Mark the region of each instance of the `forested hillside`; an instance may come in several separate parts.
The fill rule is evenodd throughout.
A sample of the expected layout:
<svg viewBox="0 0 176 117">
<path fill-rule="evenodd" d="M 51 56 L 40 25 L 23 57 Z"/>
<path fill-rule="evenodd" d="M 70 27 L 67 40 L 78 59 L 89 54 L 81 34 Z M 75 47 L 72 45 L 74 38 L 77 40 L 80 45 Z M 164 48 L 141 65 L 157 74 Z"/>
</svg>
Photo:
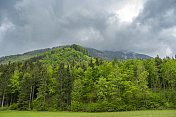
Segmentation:
<svg viewBox="0 0 176 117">
<path fill-rule="evenodd" d="M 59 48 L 42 53 L 24 62 L 17 62 L 5 64 L 0 64 L 0 99 L 1 109 L 6 108 L 13 110 L 42 110 L 57 111 L 55 110 L 74 111 L 99 112 L 104 111 L 119 111 L 134 110 L 157 109 L 176 109 L 176 59 L 169 59 L 171 58 L 162 59 L 157 56 L 155 59 L 142 60 L 138 59 L 120 61 L 115 57 L 112 62 L 106 61 L 96 58 L 92 58 L 88 56 L 89 54 L 85 49 L 77 45 L 72 45 Z"/>
<path fill-rule="evenodd" d="M 41 49 L 28 52 L 27 52 L 23 54 L 19 54 L 15 55 L 5 56 L 0 58 L 0 64 L 3 63 L 8 63 L 9 61 L 13 62 L 17 61 L 21 61 L 29 59 L 32 57 L 34 57 L 36 55 L 40 54 L 49 50 L 51 49 L 49 48 L 45 48 L 47 49 Z"/>
<path fill-rule="evenodd" d="M 22 62 L 32 60 L 34 62 L 36 62 L 38 60 L 43 61 L 45 63 L 53 65 L 56 64 L 60 63 L 61 61 L 64 62 L 69 62 L 74 59 L 73 58 L 77 61 L 82 61 L 83 59 L 86 60 L 90 59 L 89 54 L 88 56 L 88 51 L 86 50 L 82 47 L 78 45 L 74 44 L 73 45 L 53 47 L 54 48 L 49 48 L 37 50 L 32 51 L 24 53 L 25 54 L 20 54 L 8 56 L 2 57 L 0 59 L 0 63 L 8 63 L 9 61 L 12 62 Z"/>
<path fill-rule="evenodd" d="M 73 45 L 61 46 L 59 46 L 51 48 L 41 49 L 28 52 L 27 52 L 23 54 L 12 55 L 8 56 L 0 57 L 0 64 L 3 63 L 8 63 L 9 61 L 14 62 L 20 61 L 19 62 L 25 61 L 32 58 L 35 61 L 36 58 L 39 59 L 43 58 L 47 53 L 48 57 L 49 57 L 53 55 L 53 54 L 59 56 L 60 50 L 57 49 L 62 48 L 66 48 L 70 47 L 73 48 L 73 46 L 79 46 L 74 44 Z M 121 61 L 131 59 L 142 59 L 153 58 L 151 57 L 143 54 L 139 54 L 132 52 L 115 51 L 102 51 L 91 48 L 85 48 L 85 49 L 82 47 L 85 51 L 86 49 L 89 54 L 89 56 L 93 57 L 97 57 L 104 60 L 112 61 L 115 58 L 113 57 L 118 57 L 118 60 Z M 65 51 L 60 52 L 63 54 L 62 52 L 67 52 Z"/>
<path fill-rule="evenodd" d="M 91 58 L 91 56 L 90 58 L 87 50 L 86 50 L 82 47 L 78 45 L 72 44 L 74 45 L 69 46 L 65 46 L 54 49 L 52 49 L 50 50 L 37 55 L 29 59 L 30 60 L 33 62 L 39 61 L 49 66 L 49 65 L 53 66 L 57 65 L 62 62 L 66 63 L 70 63 L 74 61 L 75 62 L 83 62 L 81 61 L 85 62 L 90 60 Z"/>
</svg>

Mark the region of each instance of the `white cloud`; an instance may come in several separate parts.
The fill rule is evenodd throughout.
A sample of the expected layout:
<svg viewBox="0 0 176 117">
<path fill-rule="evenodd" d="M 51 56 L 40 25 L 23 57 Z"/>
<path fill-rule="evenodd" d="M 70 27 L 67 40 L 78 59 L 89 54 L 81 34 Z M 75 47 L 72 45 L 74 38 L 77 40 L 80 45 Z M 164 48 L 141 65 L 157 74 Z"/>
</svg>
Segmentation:
<svg viewBox="0 0 176 117">
<path fill-rule="evenodd" d="M 140 11 L 143 9 L 144 1 L 145 0 L 126 0 L 120 4 L 120 8 L 118 8 L 115 12 L 118 18 L 121 22 L 126 22 L 131 23 L 134 19 L 135 18 L 139 15 Z"/>
<path fill-rule="evenodd" d="M 15 29 L 15 25 L 7 19 L 4 19 L 3 23 L 0 25 L 0 41 L 2 41 L 4 36 L 7 31 L 11 31 Z"/>
<path fill-rule="evenodd" d="M 171 56 L 173 54 L 172 50 L 168 47 L 166 50 L 166 56 Z"/>
</svg>

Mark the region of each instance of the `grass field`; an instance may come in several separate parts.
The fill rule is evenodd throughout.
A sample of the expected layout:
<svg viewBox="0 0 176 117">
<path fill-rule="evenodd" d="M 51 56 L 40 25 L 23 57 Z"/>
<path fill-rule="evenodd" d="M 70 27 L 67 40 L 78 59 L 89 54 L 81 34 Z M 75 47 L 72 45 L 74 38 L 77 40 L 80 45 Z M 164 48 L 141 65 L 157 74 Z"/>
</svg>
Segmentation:
<svg viewBox="0 0 176 117">
<path fill-rule="evenodd" d="M 157 110 L 155 111 L 135 111 L 119 112 L 113 112 L 97 113 L 93 113 L 77 112 L 43 112 L 27 111 L 0 111 L 0 117 L 176 117 L 176 110 Z"/>
</svg>

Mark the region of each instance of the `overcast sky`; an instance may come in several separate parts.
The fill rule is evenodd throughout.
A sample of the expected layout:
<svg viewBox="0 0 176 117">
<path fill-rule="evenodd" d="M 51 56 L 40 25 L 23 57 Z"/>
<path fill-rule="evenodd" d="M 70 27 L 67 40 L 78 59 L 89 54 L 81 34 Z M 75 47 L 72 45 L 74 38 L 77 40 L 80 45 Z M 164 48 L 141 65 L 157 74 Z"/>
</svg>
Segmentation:
<svg viewBox="0 0 176 117">
<path fill-rule="evenodd" d="M 14 54 L 23 53 L 28 51 L 37 49 L 70 44 L 79 44 L 86 47 L 90 47 L 102 50 L 126 50 L 149 55 L 155 57 L 157 54 L 162 57 L 166 56 L 174 56 L 176 53 L 176 0 L 0 0 L 0 56 L 4 56 Z"/>
</svg>

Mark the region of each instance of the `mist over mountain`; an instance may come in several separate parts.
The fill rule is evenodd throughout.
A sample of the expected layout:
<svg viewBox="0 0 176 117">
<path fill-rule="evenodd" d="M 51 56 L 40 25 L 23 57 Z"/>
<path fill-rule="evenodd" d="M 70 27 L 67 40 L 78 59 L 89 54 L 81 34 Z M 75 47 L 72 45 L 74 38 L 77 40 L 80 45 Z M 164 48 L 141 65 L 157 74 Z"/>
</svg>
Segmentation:
<svg viewBox="0 0 176 117">
<path fill-rule="evenodd" d="M 126 51 L 101 51 L 96 49 L 90 48 L 86 48 L 88 51 L 90 56 L 101 58 L 105 60 L 107 60 L 112 61 L 116 56 L 120 62 L 121 61 L 131 59 L 142 59 L 153 58 L 149 56 L 144 54 L 140 54 L 132 52 Z"/>
</svg>

